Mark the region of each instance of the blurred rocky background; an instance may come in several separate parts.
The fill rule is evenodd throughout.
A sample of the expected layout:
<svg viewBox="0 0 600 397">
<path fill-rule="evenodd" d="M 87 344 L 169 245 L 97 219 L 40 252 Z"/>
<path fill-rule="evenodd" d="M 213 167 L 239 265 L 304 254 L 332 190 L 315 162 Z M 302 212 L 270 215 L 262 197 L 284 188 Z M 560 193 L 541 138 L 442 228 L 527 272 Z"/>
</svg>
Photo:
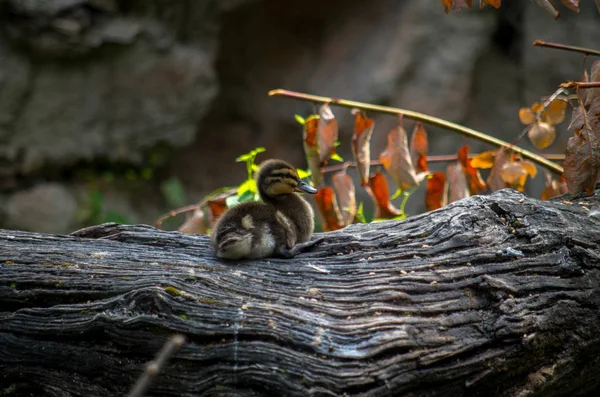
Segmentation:
<svg viewBox="0 0 600 397">
<path fill-rule="evenodd" d="M 510 141 L 523 129 L 517 117 L 518 109 L 554 92 L 560 82 L 579 79 L 583 71 L 582 55 L 530 46 L 537 39 L 599 49 L 600 17 L 593 1 L 582 1 L 579 16 L 564 9 L 557 22 L 531 1 L 504 0 L 501 9 L 470 9 L 446 16 L 439 0 L 287 0 L 0 0 L 0 227 L 60 233 L 107 220 L 152 224 L 161 213 L 172 207 L 194 203 L 216 187 L 239 184 L 245 176 L 245 168 L 233 159 L 260 145 L 268 150 L 258 158 L 281 157 L 304 169 L 300 126 L 294 121 L 293 114 L 308 115 L 312 108 L 311 104 L 267 96 L 268 90 L 280 88 L 405 108 L 454 121 Z M 470 144 L 473 151 L 485 150 L 487 146 L 438 128 L 428 127 L 431 154 L 453 154 L 462 144 Z M 348 110 L 333 108 L 340 122 L 340 154 L 349 158 L 353 119 Z M 376 120 L 372 151 L 374 159 L 385 146 L 387 131 L 397 122 L 393 117 L 372 115 Z M 546 152 L 563 153 L 566 140 L 566 125 L 560 125 L 558 139 Z M 417 194 L 409 201 L 409 213 L 420 212 L 422 198 Z"/>
</svg>

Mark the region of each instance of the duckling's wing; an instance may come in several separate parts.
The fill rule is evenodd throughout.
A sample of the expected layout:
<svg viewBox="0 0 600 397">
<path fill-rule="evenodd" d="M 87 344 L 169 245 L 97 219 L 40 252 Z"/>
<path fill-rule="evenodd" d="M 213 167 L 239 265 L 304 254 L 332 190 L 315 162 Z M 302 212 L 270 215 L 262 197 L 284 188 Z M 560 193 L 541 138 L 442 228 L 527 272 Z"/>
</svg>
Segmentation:
<svg viewBox="0 0 600 397">
<path fill-rule="evenodd" d="M 277 223 L 275 214 L 276 210 L 273 206 L 263 203 L 245 203 L 232 208 L 224 214 L 215 226 L 211 238 L 217 257 L 228 259 L 255 258 L 272 256 L 276 248 L 285 237 Z"/>
</svg>

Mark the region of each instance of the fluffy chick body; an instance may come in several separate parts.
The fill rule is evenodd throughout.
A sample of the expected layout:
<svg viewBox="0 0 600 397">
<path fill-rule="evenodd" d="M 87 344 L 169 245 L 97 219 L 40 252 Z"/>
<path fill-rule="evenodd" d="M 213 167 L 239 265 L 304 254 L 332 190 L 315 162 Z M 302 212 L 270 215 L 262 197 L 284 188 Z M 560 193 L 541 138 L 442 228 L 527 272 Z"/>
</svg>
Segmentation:
<svg viewBox="0 0 600 397">
<path fill-rule="evenodd" d="M 300 190 L 315 194 L 317 190 L 300 181 L 294 168 L 282 160 L 269 160 L 262 164 L 257 176 L 257 187 L 263 202 L 242 203 L 224 213 L 215 226 L 210 238 L 217 257 L 232 260 L 247 258 L 259 258 L 275 256 L 290 257 L 315 244 L 310 241 L 314 227 L 314 214 L 310 205 L 295 192 Z"/>
</svg>

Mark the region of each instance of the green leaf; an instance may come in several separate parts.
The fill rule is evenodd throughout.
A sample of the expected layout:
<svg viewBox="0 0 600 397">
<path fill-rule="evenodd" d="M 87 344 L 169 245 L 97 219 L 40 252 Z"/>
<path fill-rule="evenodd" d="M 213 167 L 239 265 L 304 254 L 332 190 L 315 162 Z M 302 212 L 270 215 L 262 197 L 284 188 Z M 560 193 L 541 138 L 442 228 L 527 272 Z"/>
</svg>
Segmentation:
<svg viewBox="0 0 600 397">
<path fill-rule="evenodd" d="M 296 170 L 299 178 L 302 179 L 308 178 L 311 176 L 311 172 L 310 170 L 298 169 Z"/>
<path fill-rule="evenodd" d="M 248 190 L 243 193 L 243 194 L 238 196 L 238 201 L 241 203 L 246 202 L 250 202 L 257 201 L 256 198 L 257 198 L 257 194 L 254 192 Z"/>
<path fill-rule="evenodd" d="M 254 162 L 255 157 L 260 153 L 264 152 L 267 150 L 263 147 L 258 147 L 249 152 L 245 154 L 240 155 L 237 159 L 236 157 L 236 162 Z"/>
<path fill-rule="evenodd" d="M 297 114 L 295 114 L 294 117 L 297 122 L 302 125 L 304 125 L 306 121 L 303 117 Z"/>
<path fill-rule="evenodd" d="M 227 208 L 231 208 L 234 207 L 240 203 L 239 200 L 238 196 L 232 195 L 233 196 L 228 196 L 225 200 L 225 201 Z"/>
<path fill-rule="evenodd" d="M 334 143 L 334 147 L 336 147 L 340 145 L 341 143 L 339 141 L 335 141 Z"/>
<path fill-rule="evenodd" d="M 248 179 L 242 183 L 238 188 L 238 192 L 237 193 L 238 197 L 241 196 L 247 192 L 249 192 L 252 194 L 256 193 L 257 191 L 256 181 L 253 179 Z"/>
<path fill-rule="evenodd" d="M 342 162 L 344 161 L 342 157 L 338 154 L 336 153 L 332 155 L 331 155 L 330 159 L 337 161 Z"/>
<path fill-rule="evenodd" d="M 362 223 L 367 223 L 364 215 L 363 208 L 363 202 L 360 202 L 360 203 L 356 212 L 355 217 L 356 218 Z"/>
<path fill-rule="evenodd" d="M 253 163 L 251 166 L 251 170 L 256 173 L 257 172 L 258 172 L 260 167 L 257 165 Z"/>
<path fill-rule="evenodd" d="M 390 199 L 391 200 L 393 200 L 397 198 L 403 194 L 402 190 L 398 189 L 396 191 Z"/>
<path fill-rule="evenodd" d="M 170 207 L 177 207 L 185 205 L 186 201 L 186 194 L 183 185 L 179 179 L 175 177 L 171 177 L 160 184 L 160 189 L 165 199 Z"/>
</svg>

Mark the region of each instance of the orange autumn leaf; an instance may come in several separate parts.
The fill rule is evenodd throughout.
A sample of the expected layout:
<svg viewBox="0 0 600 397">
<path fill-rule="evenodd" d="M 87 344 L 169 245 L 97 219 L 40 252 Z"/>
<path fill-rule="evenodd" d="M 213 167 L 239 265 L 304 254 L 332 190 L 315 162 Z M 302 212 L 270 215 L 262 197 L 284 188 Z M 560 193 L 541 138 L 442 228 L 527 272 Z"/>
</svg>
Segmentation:
<svg viewBox="0 0 600 397">
<path fill-rule="evenodd" d="M 441 1 L 444 6 L 446 14 L 447 13 L 449 13 L 451 9 L 454 12 L 456 12 L 463 8 L 468 8 L 472 7 L 472 0 L 441 0 Z"/>
<path fill-rule="evenodd" d="M 369 194 L 373 199 L 375 206 L 374 218 L 379 219 L 391 219 L 396 217 L 402 215 L 402 211 L 394 207 L 390 200 L 390 195 L 387 181 L 385 176 L 382 172 L 377 172 L 371 176 L 370 176 L 368 189 L 366 189 Z"/>
<path fill-rule="evenodd" d="M 386 149 L 381 154 L 379 158 L 381 162 L 400 190 L 406 190 L 418 186 L 421 181 L 427 176 L 426 172 L 417 174 L 411 158 L 406 133 L 402 126 L 398 125 L 388 133 L 388 143 Z"/>
<path fill-rule="evenodd" d="M 565 118 L 566 111 L 567 105 L 567 101 L 561 98 L 556 98 L 551 101 L 543 112 L 544 120 L 546 122 L 549 124 L 554 125 L 561 123 Z"/>
<path fill-rule="evenodd" d="M 208 202 L 208 207 L 209 211 L 208 216 L 209 220 L 209 224 L 212 228 L 221 215 L 227 210 L 226 199 L 219 199 L 221 200 L 214 201 L 212 200 Z"/>
<path fill-rule="evenodd" d="M 486 151 L 472 157 L 470 161 L 472 167 L 480 169 L 487 169 L 492 168 L 494 164 L 494 160 L 495 152 L 493 151 Z"/>
<path fill-rule="evenodd" d="M 442 207 L 446 205 L 447 197 L 447 188 L 446 177 L 445 173 L 441 172 L 434 172 L 431 176 L 427 181 L 427 184 L 425 198 L 425 205 L 428 211 L 431 211 Z"/>
<path fill-rule="evenodd" d="M 183 224 L 179 227 L 178 231 L 187 234 L 207 234 L 207 228 L 205 222 L 204 212 L 202 208 L 198 208 L 193 211 L 191 216 L 189 216 Z"/>
<path fill-rule="evenodd" d="M 497 9 L 500 8 L 501 4 L 501 0 L 481 0 L 480 7 L 483 8 L 487 5 L 491 5 L 493 7 Z"/>
<path fill-rule="evenodd" d="M 312 175 L 311 179 L 316 186 L 322 178 L 320 154 L 319 141 L 318 136 L 319 116 L 315 115 L 310 115 L 305 121 L 303 128 L 303 145 L 308 165 Z"/>
<path fill-rule="evenodd" d="M 551 145 L 554 141 L 556 137 L 556 131 L 554 126 L 548 123 L 538 121 L 537 123 L 533 124 L 530 128 L 528 132 L 528 136 L 530 140 L 535 147 L 539 149 L 543 149 Z"/>
<path fill-rule="evenodd" d="M 362 112 L 358 112 L 355 119 L 355 126 L 352 138 L 352 150 L 354 158 L 357 164 L 357 171 L 363 186 L 367 185 L 369 181 L 370 159 L 370 139 L 374 129 L 374 121 L 366 117 Z"/>
<path fill-rule="evenodd" d="M 427 161 L 428 145 L 428 141 L 427 134 L 424 127 L 422 122 L 418 122 L 415 126 L 412 135 L 410 145 L 410 149 L 411 157 L 413 164 L 416 168 L 416 172 L 420 173 L 428 171 Z"/>
<path fill-rule="evenodd" d="M 322 220 L 322 227 L 324 231 L 330 231 L 337 230 L 343 227 L 341 215 L 334 191 L 331 187 L 326 186 L 319 189 L 317 193 L 314 196 L 316 202 L 316 206 Z"/>
<path fill-rule="evenodd" d="M 508 187 L 508 184 L 503 180 L 501 175 L 501 171 L 505 164 L 507 163 L 509 156 L 506 149 L 501 148 L 496 151 L 494 158 L 494 164 L 491 170 L 487 180 L 487 184 L 491 192 L 503 189 Z"/>
<path fill-rule="evenodd" d="M 475 195 L 482 191 L 486 188 L 486 184 L 483 180 L 478 169 L 474 168 L 471 164 L 468 156 L 469 146 L 465 144 L 458 152 L 458 160 L 462 166 L 462 168 L 465 173 L 465 177 L 466 177 L 471 195 Z"/>
<path fill-rule="evenodd" d="M 461 199 L 466 198 L 471 196 L 465 173 L 462 166 L 460 162 L 456 162 L 456 163 L 448 165 L 446 173 L 448 182 L 448 197 L 447 201 L 450 203 Z"/>
<path fill-rule="evenodd" d="M 344 226 L 351 224 L 354 220 L 357 210 L 355 192 L 355 188 L 352 177 L 345 172 L 345 170 L 334 174 L 332 177 L 332 182 L 337 195 L 342 215 L 342 222 Z"/>
<path fill-rule="evenodd" d="M 522 107 L 519 111 L 519 118 L 521 122 L 522 123 L 526 125 L 531 124 L 535 119 L 536 114 L 535 113 L 530 107 Z"/>
<path fill-rule="evenodd" d="M 317 136 L 319 144 L 320 164 L 326 164 L 329 158 L 336 153 L 335 144 L 338 139 L 338 123 L 328 104 L 323 104 L 320 109 L 319 114 L 319 118 L 317 132 Z"/>
</svg>

